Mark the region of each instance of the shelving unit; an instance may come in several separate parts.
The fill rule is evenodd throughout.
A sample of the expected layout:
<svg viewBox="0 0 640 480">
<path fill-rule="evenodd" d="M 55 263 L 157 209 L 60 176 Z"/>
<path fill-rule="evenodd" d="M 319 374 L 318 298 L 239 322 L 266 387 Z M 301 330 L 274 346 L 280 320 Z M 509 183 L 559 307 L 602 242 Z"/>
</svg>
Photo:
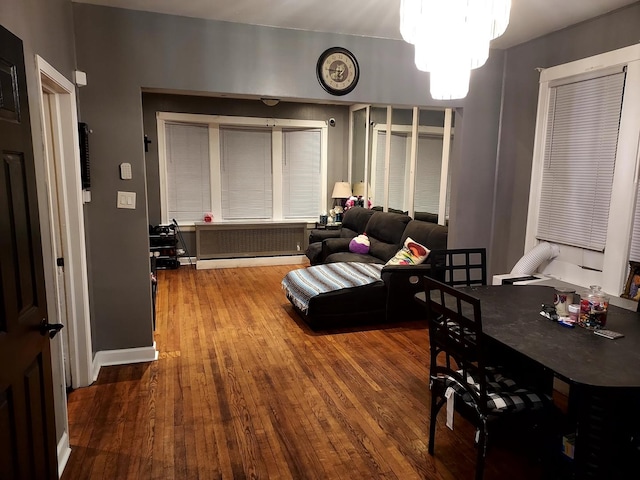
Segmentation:
<svg viewBox="0 0 640 480">
<path fill-rule="evenodd" d="M 176 269 L 180 266 L 177 256 L 177 247 L 178 239 L 176 235 L 175 225 L 159 225 L 153 229 L 155 233 L 149 233 L 150 251 L 152 256 L 155 260 L 155 269 Z"/>
</svg>

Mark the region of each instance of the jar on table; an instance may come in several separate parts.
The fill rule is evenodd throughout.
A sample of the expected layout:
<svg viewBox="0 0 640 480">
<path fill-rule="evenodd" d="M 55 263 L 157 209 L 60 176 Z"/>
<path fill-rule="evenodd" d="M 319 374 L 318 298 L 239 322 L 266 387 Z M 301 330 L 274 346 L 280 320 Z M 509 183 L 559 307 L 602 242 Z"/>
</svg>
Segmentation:
<svg viewBox="0 0 640 480">
<path fill-rule="evenodd" d="M 578 323 L 582 327 L 593 330 L 606 327 L 607 314 L 609 302 L 609 297 L 602 291 L 600 286 L 596 285 L 592 285 L 587 295 L 582 297 L 580 305 L 580 315 Z"/>
</svg>

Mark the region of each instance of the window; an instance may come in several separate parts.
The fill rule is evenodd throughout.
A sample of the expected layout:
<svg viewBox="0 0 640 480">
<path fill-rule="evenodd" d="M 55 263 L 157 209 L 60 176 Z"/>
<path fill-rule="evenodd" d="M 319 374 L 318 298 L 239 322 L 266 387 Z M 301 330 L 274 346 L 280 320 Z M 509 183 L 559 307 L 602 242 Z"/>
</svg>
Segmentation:
<svg viewBox="0 0 640 480">
<path fill-rule="evenodd" d="M 560 255 L 543 267 L 543 272 L 574 284 L 586 287 L 593 284 L 601 285 L 606 292 L 617 296 L 622 291 L 627 269 L 635 205 L 638 170 L 638 138 L 640 130 L 640 46 L 634 46 L 543 70 L 541 76 L 525 250 L 529 252 L 540 240 L 560 244 Z"/>
<path fill-rule="evenodd" d="M 406 133 L 392 132 L 391 139 L 391 146 L 389 164 L 389 200 L 388 205 L 393 208 L 406 210 L 404 196 L 406 181 L 407 164 L 409 160 L 410 144 L 410 133 Z M 373 205 L 384 206 L 385 155 L 386 131 L 382 131 L 378 130 L 376 135 L 377 143 L 375 150 L 373 177 Z"/>
<path fill-rule="evenodd" d="M 322 175 L 321 160 L 321 130 L 315 130 L 287 130 L 283 131 L 284 146 L 283 151 L 283 215 L 284 219 L 308 218 L 317 216 L 317 204 L 308 200 L 321 198 L 321 179 Z"/>
<path fill-rule="evenodd" d="M 618 68 L 618 71 L 593 78 L 575 81 L 550 87 L 544 157 L 541 199 L 538 223 L 537 239 L 604 252 L 615 164 L 625 73 Z"/>
<path fill-rule="evenodd" d="M 159 112 L 157 116 L 159 144 L 165 147 L 159 149 L 162 223 L 175 217 L 181 225 L 201 221 L 205 212 L 212 211 L 216 221 L 261 220 L 315 220 L 322 210 L 327 194 L 327 124 L 323 121 L 291 120 L 199 115 Z"/>
<path fill-rule="evenodd" d="M 273 206 L 272 185 L 273 181 L 271 152 L 272 148 L 271 140 L 272 132 L 266 129 L 248 129 L 220 128 L 220 148 L 222 196 L 222 216 L 223 220 L 252 219 L 268 219 L 272 218 Z"/>
<path fill-rule="evenodd" d="M 390 146 L 388 207 L 408 211 L 439 213 L 440 195 L 442 180 L 444 128 L 419 126 L 414 178 L 416 183 L 413 200 L 410 205 L 411 184 L 412 180 L 410 155 L 411 151 L 411 126 L 393 125 Z M 374 140 L 372 151 L 373 164 L 372 169 L 373 205 L 384 205 L 386 125 L 374 125 Z"/>
<path fill-rule="evenodd" d="M 418 212 L 423 212 L 438 213 L 439 209 L 442 160 L 443 142 L 443 137 L 420 135 L 418 141 L 418 152 L 416 166 L 416 178 L 420 178 L 420 186 L 416 189 L 414 197 L 414 210 Z"/>
<path fill-rule="evenodd" d="M 211 211 L 211 198 L 209 162 L 203 160 L 209 157 L 208 127 L 204 126 L 167 123 L 166 128 L 166 152 L 168 204 L 168 220 L 174 218 L 190 222 L 201 220 L 203 212 Z"/>
</svg>

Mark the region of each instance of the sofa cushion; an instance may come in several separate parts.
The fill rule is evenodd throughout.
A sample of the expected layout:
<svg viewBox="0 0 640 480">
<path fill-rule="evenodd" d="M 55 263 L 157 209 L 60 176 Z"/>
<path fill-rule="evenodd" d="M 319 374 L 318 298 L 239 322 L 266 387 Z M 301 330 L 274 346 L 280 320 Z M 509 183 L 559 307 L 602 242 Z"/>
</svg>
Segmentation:
<svg viewBox="0 0 640 480">
<path fill-rule="evenodd" d="M 351 262 L 368 263 L 383 264 L 386 263 L 382 260 L 369 254 L 365 254 L 353 253 L 346 251 L 339 252 L 333 253 L 325 257 L 324 263 Z"/>
<path fill-rule="evenodd" d="M 390 208 L 389 209 L 388 207 L 387 212 L 408 215 L 408 211 L 404 211 L 400 209 Z M 371 210 L 378 211 L 384 211 L 384 210 L 382 206 L 375 206 L 371 208 L 373 209 Z"/>
<path fill-rule="evenodd" d="M 369 254 L 383 261 L 383 263 L 388 261 L 397 251 L 401 244 L 403 233 L 407 224 L 411 221 L 411 217 L 401 214 L 385 212 L 375 212 L 371 217 L 366 227 L 365 231 L 371 242 Z"/>
<path fill-rule="evenodd" d="M 438 223 L 438 214 L 427 212 L 420 212 L 416 211 L 413 216 L 415 220 L 418 220 L 433 223 Z"/>
<path fill-rule="evenodd" d="M 409 237 L 424 246 L 430 250 L 443 250 L 447 248 L 447 238 L 448 228 L 444 226 L 428 222 L 416 220 L 411 220 L 407 225 L 402 236 L 402 245 Z"/>
<path fill-rule="evenodd" d="M 340 231 L 340 237 L 345 238 L 352 238 L 365 232 L 366 226 L 374 212 L 368 209 L 361 207 L 353 207 L 345 212 L 342 222 L 342 227 Z"/>
</svg>

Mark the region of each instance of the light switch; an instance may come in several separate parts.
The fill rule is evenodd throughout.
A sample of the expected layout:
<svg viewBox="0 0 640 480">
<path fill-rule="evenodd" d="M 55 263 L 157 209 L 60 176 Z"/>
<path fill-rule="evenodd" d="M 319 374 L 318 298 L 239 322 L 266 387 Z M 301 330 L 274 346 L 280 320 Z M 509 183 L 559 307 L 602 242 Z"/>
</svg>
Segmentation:
<svg viewBox="0 0 640 480">
<path fill-rule="evenodd" d="M 136 192 L 127 192 L 117 191 L 117 208 L 128 209 L 136 209 Z"/>
</svg>

